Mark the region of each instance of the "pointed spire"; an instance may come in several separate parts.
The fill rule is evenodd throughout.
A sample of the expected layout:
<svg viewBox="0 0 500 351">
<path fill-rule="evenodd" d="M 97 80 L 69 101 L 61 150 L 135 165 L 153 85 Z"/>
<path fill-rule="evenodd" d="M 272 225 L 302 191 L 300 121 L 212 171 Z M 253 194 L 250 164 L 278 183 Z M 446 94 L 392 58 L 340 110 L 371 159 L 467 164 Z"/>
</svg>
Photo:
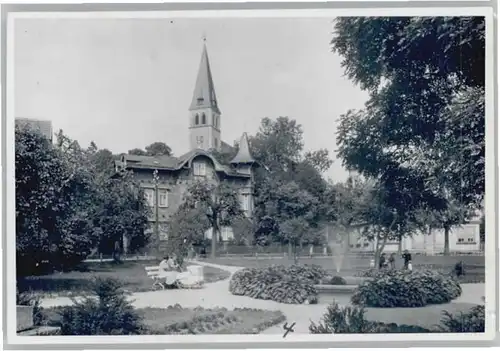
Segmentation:
<svg viewBox="0 0 500 351">
<path fill-rule="evenodd" d="M 212 75 L 210 67 L 206 45 L 206 38 L 204 35 L 203 40 L 204 42 L 202 55 L 192 100 L 190 107 L 190 110 L 194 110 L 202 108 L 212 108 L 218 113 L 220 113 L 218 107 Z"/>
<path fill-rule="evenodd" d="M 232 164 L 237 163 L 244 163 L 242 164 L 249 163 L 254 163 L 255 161 L 251 154 L 248 141 L 247 134 L 245 133 L 244 132 L 240 140 L 238 152 L 231 162 Z"/>
</svg>

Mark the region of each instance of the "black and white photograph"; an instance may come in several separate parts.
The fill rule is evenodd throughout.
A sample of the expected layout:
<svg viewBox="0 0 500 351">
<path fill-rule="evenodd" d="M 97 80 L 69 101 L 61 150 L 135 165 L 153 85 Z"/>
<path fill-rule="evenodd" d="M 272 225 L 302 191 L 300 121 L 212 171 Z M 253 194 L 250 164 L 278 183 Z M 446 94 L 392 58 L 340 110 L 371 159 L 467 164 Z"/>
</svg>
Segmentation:
<svg viewBox="0 0 500 351">
<path fill-rule="evenodd" d="M 12 13 L 7 22 L 7 192 L 7 271 L 16 282 L 14 309 L 13 280 L 9 282 L 7 309 L 15 322 L 7 326 L 18 343 L 69 343 L 73 336 L 108 338 L 128 336 L 138 344 L 155 340 L 183 342 L 227 340 L 288 341 L 299 340 L 412 340 L 416 339 L 491 340 L 495 305 L 495 198 L 493 140 L 491 18 L 486 11 L 441 13 L 421 10 L 416 14 L 394 11 L 301 13 L 303 14 L 199 11 L 147 13 Z"/>
</svg>

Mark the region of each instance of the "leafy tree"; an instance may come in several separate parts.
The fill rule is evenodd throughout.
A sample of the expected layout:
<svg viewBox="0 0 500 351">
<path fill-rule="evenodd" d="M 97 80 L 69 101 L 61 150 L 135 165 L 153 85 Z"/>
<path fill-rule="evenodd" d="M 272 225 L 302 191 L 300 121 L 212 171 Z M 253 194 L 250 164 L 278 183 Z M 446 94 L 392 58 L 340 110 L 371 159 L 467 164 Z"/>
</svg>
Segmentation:
<svg viewBox="0 0 500 351">
<path fill-rule="evenodd" d="M 114 166 L 114 162 L 117 158 L 117 156 L 113 155 L 111 151 L 107 149 L 98 149 L 94 142 L 88 150 L 91 154 L 91 162 L 94 164 L 95 170 L 98 173 L 104 174 L 107 176 L 111 176 L 115 170 Z"/>
<path fill-rule="evenodd" d="M 190 246 L 194 245 L 198 246 L 204 244 L 205 233 L 210 227 L 210 223 L 206 215 L 203 211 L 203 207 L 193 208 L 185 206 L 181 206 L 176 212 L 169 224 L 169 248 L 181 258 L 186 255 Z"/>
<path fill-rule="evenodd" d="M 286 192 L 280 194 L 280 189 L 288 186 L 292 189 L 303 191 L 307 196 L 303 199 L 307 202 L 314 202 L 315 214 L 314 219 L 307 220 L 313 228 L 317 228 L 319 224 L 323 219 L 326 208 L 321 205 L 324 200 L 327 184 L 321 174 L 325 170 L 331 165 L 331 161 L 326 150 L 304 152 L 302 125 L 287 117 L 279 117 L 275 120 L 264 118 L 257 134 L 249 139 L 252 153 L 261 167 L 255 170 L 255 208 L 254 215 L 256 223 L 256 238 L 259 243 L 266 244 L 272 241 L 279 241 L 283 239 L 278 233 L 280 219 L 276 217 L 275 209 L 279 207 L 280 195 L 289 196 Z M 318 238 L 309 237 L 308 242 L 317 241 Z M 306 207 L 311 203 L 304 203 Z M 301 201 L 300 196 L 296 200 Z M 288 201 L 285 197 L 283 201 Z M 266 234 L 269 238 L 265 239 Z"/>
<path fill-rule="evenodd" d="M 328 220 L 334 223 L 344 239 L 351 233 L 354 227 L 362 224 L 366 219 L 365 214 L 372 199 L 373 182 L 364 180 L 360 177 L 350 177 L 344 182 L 331 185 L 327 191 L 324 205 L 327 209 L 325 214 Z"/>
<path fill-rule="evenodd" d="M 80 154 L 77 143 L 64 144 L 59 136 L 56 148 L 37 131 L 16 126 L 15 134 L 16 200 L 16 234 L 17 272 L 22 276 L 53 268 L 63 269 L 72 267 L 86 257 L 96 242 L 99 234 L 91 222 L 93 188 L 92 173 L 81 164 L 75 164 L 75 160 L 80 160 Z"/>
<path fill-rule="evenodd" d="M 363 111 L 349 111 L 342 117 L 338 133 L 339 154 L 345 166 L 354 169 L 367 176 L 381 180 L 388 189 L 398 186 L 408 192 L 406 202 L 411 202 L 411 208 L 422 206 L 436 212 L 439 218 L 442 213 L 455 212 L 448 206 L 478 207 L 484 196 L 484 17 L 387 17 L 353 18 L 337 19 L 332 43 L 334 51 L 342 56 L 346 74 L 371 95 Z M 462 218 L 454 216 L 446 216 L 457 220 L 454 224 L 461 224 Z M 447 189 L 446 196 L 441 189 Z"/>
<path fill-rule="evenodd" d="M 301 189 L 297 183 L 293 182 L 284 182 L 269 190 L 268 196 L 265 206 L 268 219 L 272 218 L 275 222 L 274 224 L 278 229 L 273 241 L 277 241 L 283 243 L 288 244 L 289 256 L 292 257 L 293 252 L 296 252 L 296 246 L 302 243 L 312 243 L 318 240 L 313 234 L 319 232 L 312 229 L 318 229 L 318 213 L 319 203 L 317 199 L 305 190 Z M 302 231 L 298 230 L 301 228 L 305 229 Z M 306 227 L 304 223 L 308 223 Z"/>
<path fill-rule="evenodd" d="M 403 237 L 412 235 L 419 232 L 417 231 L 422 228 L 419 226 L 418 217 L 421 213 L 421 208 L 417 207 L 414 203 L 408 202 L 409 196 L 409 191 L 400 185 L 389 187 L 385 183 L 378 182 L 373 184 L 362 213 L 363 222 L 366 224 L 362 232 L 362 235 L 375 243 L 375 261 L 377 268 L 379 262 L 380 256 L 389 240 L 396 240 L 400 241 Z"/>
<path fill-rule="evenodd" d="M 294 217 L 296 218 L 285 219 L 280 225 L 280 232 L 283 237 L 285 241 L 289 243 L 289 247 L 293 254 L 294 260 L 297 264 L 298 254 L 297 249 L 302 242 L 302 240 L 311 232 L 311 228 L 308 222 L 302 217 Z M 290 250 L 289 252 L 290 256 L 291 256 Z"/>
<path fill-rule="evenodd" d="M 222 226 L 230 226 L 236 219 L 244 216 L 238 197 L 237 192 L 231 184 L 225 181 L 223 181 L 218 184 L 213 184 L 206 182 L 196 182 L 188 188 L 184 203 L 179 207 L 183 210 L 190 209 L 198 209 L 200 213 L 204 213 L 212 231 L 211 257 L 215 259 L 217 246 L 217 240 L 220 235 L 220 230 Z"/>
<path fill-rule="evenodd" d="M 143 150 L 138 148 L 135 148 L 128 151 L 129 156 L 130 155 L 143 156 L 147 156 L 147 152 Z"/>
<path fill-rule="evenodd" d="M 170 156 L 172 155 L 172 151 L 170 147 L 166 144 L 163 142 L 155 142 L 145 147 L 145 150 L 139 148 L 135 148 L 128 151 L 129 156 L 130 155 L 145 156 Z"/>
<path fill-rule="evenodd" d="M 155 142 L 145 147 L 146 153 L 149 156 L 171 156 L 172 152 L 171 148 L 166 144 L 162 142 Z"/>
</svg>

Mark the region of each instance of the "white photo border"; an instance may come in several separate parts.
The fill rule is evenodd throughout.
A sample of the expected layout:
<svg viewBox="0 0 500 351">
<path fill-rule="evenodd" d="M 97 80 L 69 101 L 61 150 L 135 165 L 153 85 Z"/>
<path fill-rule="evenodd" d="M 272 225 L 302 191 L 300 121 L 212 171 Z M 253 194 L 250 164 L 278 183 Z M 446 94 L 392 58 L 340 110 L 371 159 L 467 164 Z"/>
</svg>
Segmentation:
<svg viewBox="0 0 500 351">
<path fill-rule="evenodd" d="M 497 233 L 497 199 L 493 194 L 497 195 L 496 180 L 497 176 L 496 159 L 495 81 L 496 73 L 495 61 L 494 20 L 492 7 L 475 7 L 405 8 L 401 7 L 387 8 L 326 9 L 274 10 L 222 10 L 152 11 L 142 12 L 130 11 L 116 12 L 96 10 L 88 13 L 83 6 L 81 12 L 11 12 L 6 15 L 6 31 L 2 37 L 7 59 L 6 66 L 2 66 L 6 81 L 3 86 L 4 110 L 4 155 L 4 221 L 6 225 L 4 233 L 4 277 L 7 282 L 15 282 L 15 205 L 14 134 L 14 41 L 13 28 L 16 19 L 23 18 L 181 18 L 255 18 L 259 17 L 278 18 L 361 16 L 484 16 L 486 21 L 486 185 L 485 193 L 486 233 Z M 230 346 L 253 347 L 263 343 L 270 348 L 297 347 L 299 343 L 331 345 L 334 341 L 337 345 L 357 343 L 363 345 L 375 342 L 401 342 L 414 344 L 419 341 L 434 342 L 466 342 L 491 341 L 496 334 L 497 284 L 496 238 L 492 235 L 487 235 L 485 245 L 485 269 L 486 333 L 456 334 L 447 333 L 439 334 L 373 334 L 329 335 L 289 334 L 286 339 L 279 335 L 203 335 L 185 336 L 181 335 L 127 336 L 37 336 L 23 337 L 17 335 L 14 321 L 16 317 L 15 298 L 15 284 L 6 284 L 4 304 L 4 325 L 7 332 L 5 341 L 11 345 L 50 346 L 81 347 L 85 345 L 95 347 L 99 344 L 107 348 L 111 346 L 141 348 L 150 344 L 196 348 L 203 348 L 211 344 L 220 348 Z"/>
</svg>

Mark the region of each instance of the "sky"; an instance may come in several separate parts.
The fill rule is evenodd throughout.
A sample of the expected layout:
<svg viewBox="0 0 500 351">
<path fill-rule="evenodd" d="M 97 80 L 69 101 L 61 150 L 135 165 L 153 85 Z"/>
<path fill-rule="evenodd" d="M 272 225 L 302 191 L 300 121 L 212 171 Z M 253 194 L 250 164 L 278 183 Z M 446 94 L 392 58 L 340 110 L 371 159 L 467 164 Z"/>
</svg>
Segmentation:
<svg viewBox="0 0 500 351">
<path fill-rule="evenodd" d="M 60 129 L 84 146 L 94 141 L 99 148 L 107 148 L 116 153 L 144 147 L 156 141 L 166 142 L 177 156 L 189 151 L 188 126 L 190 105 L 205 36 L 218 102 L 222 113 L 221 120 L 222 139 L 231 145 L 245 132 L 251 135 L 256 133 L 262 118 L 287 116 L 301 124 L 304 132 L 305 151 L 327 148 L 335 162 L 325 176 L 335 181 L 343 181 L 347 175 L 335 153 L 338 118 L 350 109 L 362 108 L 368 96 L 344 76 L 340 57 L 330 51 L 334 20 L 325 18 L 240 18 L 88 19 L 15 19 L 14 56 L 15 116 L 51 120 L 55 131 Z"/>
</svg>

